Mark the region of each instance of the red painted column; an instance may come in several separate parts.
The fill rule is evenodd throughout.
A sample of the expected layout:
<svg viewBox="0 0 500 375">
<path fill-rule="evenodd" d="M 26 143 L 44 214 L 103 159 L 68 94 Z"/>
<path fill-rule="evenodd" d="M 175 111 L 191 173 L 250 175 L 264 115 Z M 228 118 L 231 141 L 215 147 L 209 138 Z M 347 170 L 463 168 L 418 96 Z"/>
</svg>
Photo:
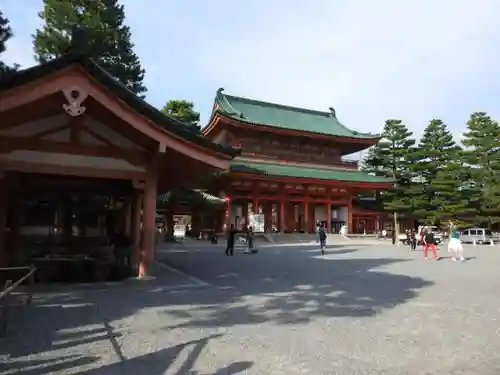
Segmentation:
<svg viewBox="0 0 500 375">
<path fill-rule="evenodd" d="M 348 233 L 353 233 L 353 219 L 352 212 L 353 214 L 352 203 L 352 196 L 349 201 L 348 210 Z"/>
<path fill-rule="evenodd" d="M 225 211 L 225 215 L 223 232 L 230 227 L 231 221 L 231 199 L 230 197 L 226 197 L 225 200 L 226 204 Z"/>
<path fill-rule="evenodd" d="M 331 201 L 328 201 L 326 207 L 326 211 L 327 229 L 328 233 L 332 233 L 332 225 L 331 221 L 332 221 Z"/>
<path fill-rule="evenodd" d="M 254 215 L 256 215 L 260 213 L 259 206 L 259 201 L 258 197 L 254 196 L 252 204 L 252 210 Z"/>
<path fill-rule="evenodd" d="M 242 216 L 244 223 L 244 227 L 248 227 L 249 222 L 248 217 L 249 219 L 248 204 L 248 203 L 245 199 L 242 204 Z"/>
<path fill-rule="evenodd" d="M 0 267 L 8 267 L 9 257 L 8 250 L 6 244 L 6 234 L 7 234 L 5 229 L 6 225 L 7 213 L 7 206 L 8 199 L 7 194 L 8 192 L 6 184 L 6 178 L 3 172 L 4 171 L 0 171 Z"/>
<path fill-rule="evenodd" d="M 132 207 L 132 211 L 131 232 L 131 241 L 133 250 L 132 259 L 132 263 L 134 267 L 138 267 L 140 260 L 141 236 L 141 225 L 142 205 L 143 191 L 136 190 L 133 197 Z"/>
<path fill-rule="evenodd" d="M 303 202 L 304 204 L 303 223 L 303 229 L 305 233 L 309 233 L 310 232 L 309 223 L 309 203 L 307 200 Z"/>
<path fill-rule="evenodd" d="M 280 232 L 282 233 L 285 231 L 286 227 L 286 222 L 285 207 L 285 203 L 283 199 L 280 199 L 279 204 L 279 220 Z"/>
<path fill-rule="evenodd" d="M 143 215 L 143 239 L 140 264 L 139 265 L 139 277 L 145 277 L 149 275 L 151 265 L 154 259 L 156 240 L 156 212 L 157 190 L 157 183 L 158 175 L 157 166 L 159 154 L 158 154 L 153 157 L 152 162 L 148 169 L 148 174 L 146 180 L 143 206 L 144 204 Z"/>
</svg>

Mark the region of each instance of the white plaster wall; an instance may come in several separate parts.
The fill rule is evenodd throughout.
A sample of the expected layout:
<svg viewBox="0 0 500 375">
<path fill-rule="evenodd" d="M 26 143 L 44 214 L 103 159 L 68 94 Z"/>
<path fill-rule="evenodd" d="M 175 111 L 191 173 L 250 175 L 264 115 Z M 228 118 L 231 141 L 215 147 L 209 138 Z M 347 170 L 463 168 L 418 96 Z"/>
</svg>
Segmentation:
<svg viewBox="0 0 500 375">
<path fill-rule="evenodd" d="M 236 225 L 236 217 L 239 216 L 241 223 L 241 219 L 243 215 L 243 207 L 240 205 L 232 204 L 230 208 L 230 223 Z"/>
<path fill-rule="evenodd" d="M 325 206 L 321 205 L 319 205 L 315 207 L 315 221 L 325 221 L 327 220 L 326 209 L 326 204 Z"/>
<path fill-rule="evenodd" d="M 342 207 L 337 208 L 338 216 L 337 220 L 342 221 L 344 221 L 346 224 L 347 226 L 348 222 L 348 207 L 346 206 Z"/>
</svg>

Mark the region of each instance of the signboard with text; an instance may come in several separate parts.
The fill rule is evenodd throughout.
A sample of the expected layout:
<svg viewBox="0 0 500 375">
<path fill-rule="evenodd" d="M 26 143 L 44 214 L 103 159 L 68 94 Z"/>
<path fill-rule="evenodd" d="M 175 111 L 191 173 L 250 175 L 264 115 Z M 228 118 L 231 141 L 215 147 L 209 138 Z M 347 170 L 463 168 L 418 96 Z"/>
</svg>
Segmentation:
<svg viewBox="0 0 500 375">
<path fill-rule="evenodd" d="M 254 233 L 264 233 L 265 231 L 265 227 L 264 214 L 250 214 L 249 217 L 249 226 L 253 228 L 252 229 Z"/>
</svg>

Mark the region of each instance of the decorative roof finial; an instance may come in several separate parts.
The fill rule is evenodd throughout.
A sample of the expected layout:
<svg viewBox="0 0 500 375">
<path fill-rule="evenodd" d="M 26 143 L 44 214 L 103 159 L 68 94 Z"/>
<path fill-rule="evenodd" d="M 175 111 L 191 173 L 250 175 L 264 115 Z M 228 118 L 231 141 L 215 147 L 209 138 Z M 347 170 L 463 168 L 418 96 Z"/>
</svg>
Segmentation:
<svg viewBox="0 0 500 375">
<path fill-rule="evenodd" d="M 329 109 L 333 117 L 336 117 L 336 112 L 334 108 L 333 107 L 329 107 Z"/>
<path fill-rule="evenodd" d="M 221 89 L 220 87 L 217 91 L 217 94 L 221 94 L 224 90 L 225 89 L 221 87 Z"/>
</svg>

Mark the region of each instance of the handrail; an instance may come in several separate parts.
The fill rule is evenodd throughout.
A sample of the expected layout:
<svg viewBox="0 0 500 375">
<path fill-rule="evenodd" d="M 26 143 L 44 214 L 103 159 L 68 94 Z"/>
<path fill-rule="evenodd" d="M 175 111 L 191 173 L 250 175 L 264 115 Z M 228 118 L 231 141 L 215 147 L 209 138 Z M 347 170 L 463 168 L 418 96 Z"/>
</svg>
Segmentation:
<svg viewBox="0 0 500 375">
<path fill-rule="evenodd" d="M 8 271 L 21 270 L 26 269 L 30 271 L 26 273 L 26 274 L 17 281 L 16 282 L 11 284 L 8 288 L 5 289 L 0 292 L 0 301 L 5 297 L 8 295 L 15 289 L 23 282 L 36 272 L 36 268 L 33 266 L 26 266 L 24 267 L 18 267 L 0 268 L 0 272 L 3 271 Z"/>
<path fill-rule="evenodd" d="M 34 283 L 34 275 L 37 269 L 37 268 L 33 266 L 0 268 L 0 272 L 3 271 L 30 270 L 18 280 L 14 283 L 12 283 L 12 280 L 7 280 L 4 288 L 0 293 L 0 336 L 5 334 L 7 329 L 8 315 L 8 308 L 7 297 L 22 283 L 29 278 L 29 283 L 25 303 L 30 304 L 32 300 L 32 294 Z"/>
</svg>

